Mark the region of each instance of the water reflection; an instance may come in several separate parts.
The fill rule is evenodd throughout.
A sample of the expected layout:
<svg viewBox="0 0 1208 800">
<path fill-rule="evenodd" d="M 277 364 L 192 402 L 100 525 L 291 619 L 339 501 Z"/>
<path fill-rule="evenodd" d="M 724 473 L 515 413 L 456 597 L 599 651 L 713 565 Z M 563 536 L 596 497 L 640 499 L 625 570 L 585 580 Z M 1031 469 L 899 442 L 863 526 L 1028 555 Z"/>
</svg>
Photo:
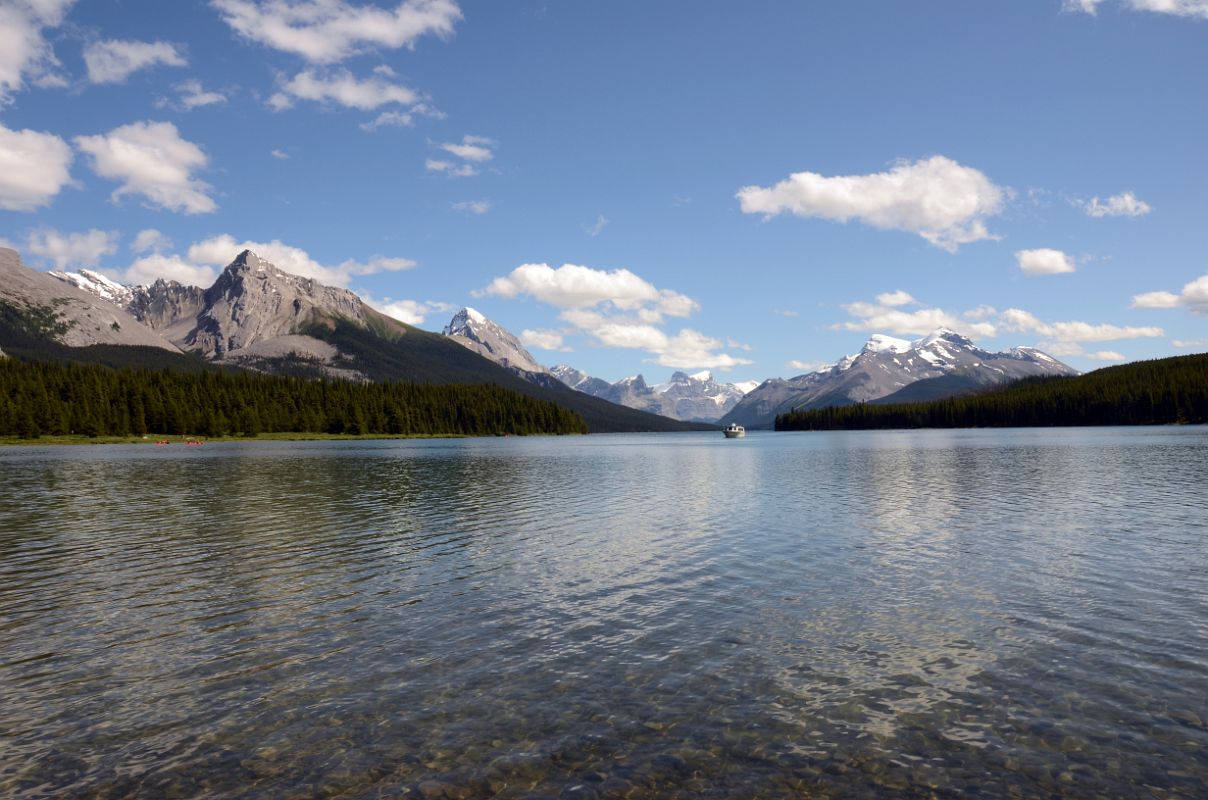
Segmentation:
<svg viewBox="0 0 1208 800">
<path fill-rule="evenodd" d="M 763 795 L 1197 796 L 1208 792 L 1204 698 L 1208 689 L 1208 550 L 1203 429 L 753 435 L 736 443 L 701 435 L 358 443 L 230 444 L 190 452 L 125 448 L 5 450 L 0 457 L 0 795 L 18 796 L 290 795 L 368 797 Z"/>
</svg>

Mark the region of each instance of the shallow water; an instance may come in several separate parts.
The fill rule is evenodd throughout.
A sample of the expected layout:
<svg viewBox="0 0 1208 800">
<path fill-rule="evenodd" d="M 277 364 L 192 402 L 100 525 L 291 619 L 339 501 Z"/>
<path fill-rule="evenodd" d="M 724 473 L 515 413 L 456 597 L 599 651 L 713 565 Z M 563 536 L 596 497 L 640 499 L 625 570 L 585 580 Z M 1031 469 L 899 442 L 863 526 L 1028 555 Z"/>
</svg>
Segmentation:
<svg viewBox="0 0 1208 800">
<path fill-rule="evenodd" d="M 1207 797 L 1208 767 L 1208 429 L 1179 428 L 759 434 L 728 442 L 719 433 L 442 441 L 207 444 L 204 448 L 117 446 L 0 449 L 0 796 L 537 797 L 1022 796 Z"/>
</svg>

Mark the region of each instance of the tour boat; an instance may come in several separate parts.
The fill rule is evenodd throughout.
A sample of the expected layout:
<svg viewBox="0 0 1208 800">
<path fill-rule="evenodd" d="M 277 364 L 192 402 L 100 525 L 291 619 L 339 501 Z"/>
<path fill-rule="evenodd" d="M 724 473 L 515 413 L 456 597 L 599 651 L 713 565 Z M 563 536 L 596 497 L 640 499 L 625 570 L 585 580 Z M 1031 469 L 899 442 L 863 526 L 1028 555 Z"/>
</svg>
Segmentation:
<svg viewBox="0 0 1208 800">
<path fill-rule="evenodd" d="M 724 434 L 726 438 L 740 438 L 745 437 L 745 427 L 732 423 L 723 430 Z"/>
</svg>

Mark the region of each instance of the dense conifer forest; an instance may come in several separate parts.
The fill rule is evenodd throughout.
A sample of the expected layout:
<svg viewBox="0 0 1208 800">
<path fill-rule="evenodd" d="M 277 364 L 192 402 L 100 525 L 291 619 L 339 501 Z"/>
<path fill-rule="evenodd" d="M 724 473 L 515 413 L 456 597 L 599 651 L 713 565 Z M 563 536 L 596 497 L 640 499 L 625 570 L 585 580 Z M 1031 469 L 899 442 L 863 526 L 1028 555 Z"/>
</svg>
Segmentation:
<svg viewBox="0 0 1208 800">
<path fill-rule="evenodd" d="M 582 418 L 567 409 L 492 385 L 421 385 L 409 383 L 360 383 L 312 380 L 247 373 L 110 368 L 93 364 L 32 362 L 0 357 L 0 436 L 30 438 L 48 435 L 120 436 L 139 435 L 251 436 L 272 432 L 429 435 L 562 434 L 587 432 Z"/>
<path fill-rule="evenodd" d="M 1073 377 L 1026 378 L 1001 388 L 975 394 L 928 402 L 887 404 L 860 404 L 786 413 L 776 418 L 776 431 L 981 427 L 1023 427 L 1208 423 L 1208 353 L 1124 364 Z"/>
</svg>

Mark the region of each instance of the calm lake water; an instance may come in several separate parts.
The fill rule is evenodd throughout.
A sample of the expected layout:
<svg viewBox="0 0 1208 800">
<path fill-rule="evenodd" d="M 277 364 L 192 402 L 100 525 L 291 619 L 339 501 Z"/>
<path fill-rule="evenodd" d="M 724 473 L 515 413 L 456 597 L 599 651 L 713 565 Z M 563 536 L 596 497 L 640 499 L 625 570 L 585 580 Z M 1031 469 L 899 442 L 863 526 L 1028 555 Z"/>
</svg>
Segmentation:
<svg viewBox="0 0 1208 800">
<path fill-rule="evenodd" d="M 1014 796 L 1208 797 L 1208 429 L 1180 428 L 759 434 L 728 442 L 719 433 L 514 439 L 0 449 L 0 797 L 553 797 Z"/>
</svg>

